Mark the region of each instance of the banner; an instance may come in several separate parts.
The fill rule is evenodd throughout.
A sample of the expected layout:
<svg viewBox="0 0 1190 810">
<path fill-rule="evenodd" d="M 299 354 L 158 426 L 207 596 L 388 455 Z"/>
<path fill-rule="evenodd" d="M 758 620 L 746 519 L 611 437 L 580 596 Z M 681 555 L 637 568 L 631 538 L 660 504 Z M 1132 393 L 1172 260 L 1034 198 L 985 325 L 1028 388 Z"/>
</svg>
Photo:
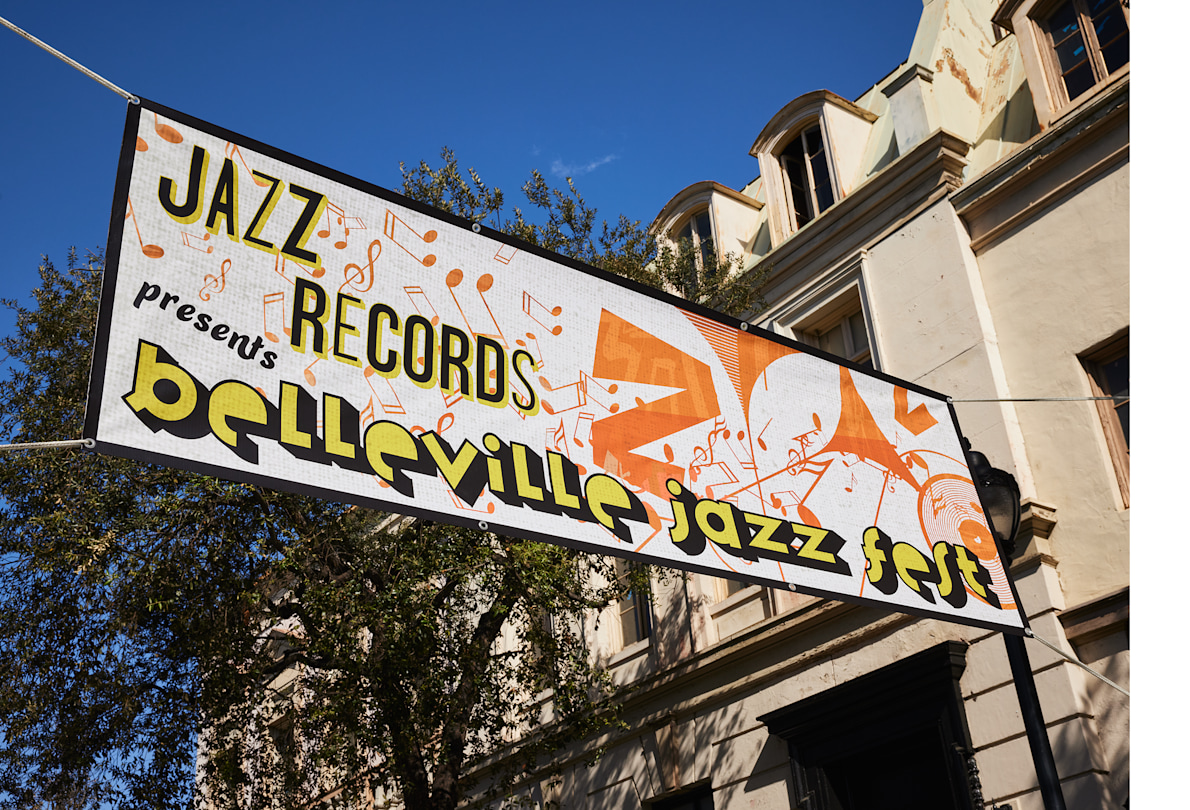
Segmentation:
<svg viewBox="0 0 1190 810">
<path fill-rule="evenodd" d="M 850 366 L 806 346 L 575 262 L 144 100 L 129 108 L 111 227 L 86 432 L 103 452 L 406 514 L 824 596 L 1018 632 L 1025 625 L 965 461 L 955 417 L 944 397 L 906 382 Z"/>
</svg>

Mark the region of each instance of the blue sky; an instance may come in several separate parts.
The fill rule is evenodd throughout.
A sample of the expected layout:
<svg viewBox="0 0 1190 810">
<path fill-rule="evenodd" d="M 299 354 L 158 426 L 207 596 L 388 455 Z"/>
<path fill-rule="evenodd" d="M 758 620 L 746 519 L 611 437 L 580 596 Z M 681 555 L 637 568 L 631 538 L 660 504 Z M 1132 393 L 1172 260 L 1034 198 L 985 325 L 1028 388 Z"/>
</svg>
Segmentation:
<svg viewBox="0 0 1190 810">
<path fill-rule="evenodd" d="M 519 188 L 534 167 L 558 184 L 569 174 L 602 217 L 614 220 L 622 213 L 648 224 L 676 191 L 708 178 L 738 189 L 759 174 L 748 149 L 768 119 L 796 95 L 823 87 L 853 99 L 897 66 L 910 51 L 922 1 L 754 2 L 742 8 L 719 3 L 491 3 L 243 2 L 164 3 L 4 0 L 0 15 L 128 91 L 381 186 L 400 186 L 399 162 L 436 164 L 441 147 L 449 146 L 488 183 L 503 188 L 509 205 L 520 203 Z M 69 246 L 92 250 L 105 244 L 126 105 L 124 99 L 9 30 L 0 30 L 0 246 L 5 296 L 28 300 L 42 253 L 63 265 Z M 0 334 L 12 330 L 12 318 L 1 313 Z"/>
<path fill-rule="evenodd" d="M 517 190 L 535 167 L 555 183 L 572 173 L 581 192 L 610 220 L 622 213 L 648 223 L 678 190 L 709 178 L 738 189 L 758 174 L 748 148 L 769 118 L 793 97 L 822 87 L 852 99 L 896 67 L 909 54 L 922 0 L 873 0 L 634 3 L 368 3 L 349 0 L 191 3 L 0 0 L 0 15 L 135 94 L 384 187 L 400 186 L 399 162 L 435 161 L 445 145 L 518 204 Z M 11 32 L 0 27 L 0 261 L 4 296 L 28 301 L 42 253 L 64 265 L 68 247 L 95 249 L 105 244 L 126 105 L 123 99 Z M 1148 182 L 1132 198 L 1150 201 L 1133 240 L 1156 262 L 1135 262 L 1136 268 L 1164 267 L 1167 282 L 1185 288 L 1179 250 L 1164 250 L 1185 206 L 1153 204 L 1157 182 Z M 1138 82 L 1149 118 L 1134 131 L 1136 161 L 1150 180 L 1185 168 L 1154 165 L 1171 147 L 1158 141 L 1177 106 L 1158 96 L 1155 83 Z M 1171 408 L 1142 383 L 1137 392 L 1136 444 L 1143 447 L 1150 408 Z M 1183 26 L 1151 24 L 1140 7 L 1132 13 L 1138 41 L 1180 48 L 1148 38 Z M 1146 55 L 1168 49 L 1137 44 L 1133 72 L 1148 77 Z M 1145 494 L 1155 477 L 1147 476 L 1136 503 L 1161 501 Z M 1136 338 L 1143 342 L 1154 319 L 1138 321 Z M 0 312 L 0 335 L 13 328 L 8 312 Z"/>
</svg>

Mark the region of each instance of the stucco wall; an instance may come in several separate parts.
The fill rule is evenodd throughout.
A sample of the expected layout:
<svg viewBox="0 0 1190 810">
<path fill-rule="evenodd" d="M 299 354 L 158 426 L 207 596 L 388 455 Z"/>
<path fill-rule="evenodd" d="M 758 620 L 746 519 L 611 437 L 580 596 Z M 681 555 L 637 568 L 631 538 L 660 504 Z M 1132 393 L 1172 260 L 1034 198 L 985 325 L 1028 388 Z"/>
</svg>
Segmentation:
<svg viewBox="0 0 1190 810">
<path fill-rule="evenodd" d="M 1125 163 L 1054 204 L 1022 226 L 984 248 L 977 259 L 1013 397 L 1085 397 L 1093 393 L 1078 356 L 1129 326 L 1129 166 Z M 1058 522 L 1050 538 L 1067 604 L 1078 604 L 1129 585 L 1128 533 L 1130 512 L 1123 507 L 1096 406 L 1093 402 L 1019 403 L 1014 407 L 1027 440 L 1027 453 L 1039 500 L 1056 508 Z"/>
</svg>

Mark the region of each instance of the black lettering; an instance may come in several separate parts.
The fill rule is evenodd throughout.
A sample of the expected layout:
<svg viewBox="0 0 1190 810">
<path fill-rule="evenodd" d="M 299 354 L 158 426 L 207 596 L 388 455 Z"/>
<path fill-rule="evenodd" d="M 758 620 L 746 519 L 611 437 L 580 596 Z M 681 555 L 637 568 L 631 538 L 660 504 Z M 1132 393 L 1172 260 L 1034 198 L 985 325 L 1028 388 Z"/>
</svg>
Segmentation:
<svg viewBox="0 0 1190 810">
<path fill-rule="evenodd" d="M 184 224 L 191 224 L 201 216 L 201 205 L 203 197 L 208 160 L 208 153 L 196 144 L 193 149 L 188 181 L 188 189 L 185 201 L 180 205 L 174 203 L 173 198 L 176 191 L 176 184 L 174 180 L 161 176 L 159 183 L 159 200 L 165 211 L 174 219 Z"/>
</svg>

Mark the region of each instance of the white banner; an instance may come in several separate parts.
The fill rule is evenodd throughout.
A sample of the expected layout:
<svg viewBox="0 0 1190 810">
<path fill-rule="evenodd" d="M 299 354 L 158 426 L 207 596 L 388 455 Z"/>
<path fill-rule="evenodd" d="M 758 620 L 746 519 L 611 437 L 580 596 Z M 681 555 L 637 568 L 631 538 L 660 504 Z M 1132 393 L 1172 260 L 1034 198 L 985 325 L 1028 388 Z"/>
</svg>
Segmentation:
<svg viewBox="0 0 1190 810">
<path fill-rule="evenodd" d="M 130 108 L 111 230 L 86 432 L 104 452 L 487 530 L 1015 632 L 1025 625 L 972 483 L 952 410 L 939 394 L 828 358 L 807 347 L 565 259 L 176 112 L 146 102 Z"/>
</svg>

